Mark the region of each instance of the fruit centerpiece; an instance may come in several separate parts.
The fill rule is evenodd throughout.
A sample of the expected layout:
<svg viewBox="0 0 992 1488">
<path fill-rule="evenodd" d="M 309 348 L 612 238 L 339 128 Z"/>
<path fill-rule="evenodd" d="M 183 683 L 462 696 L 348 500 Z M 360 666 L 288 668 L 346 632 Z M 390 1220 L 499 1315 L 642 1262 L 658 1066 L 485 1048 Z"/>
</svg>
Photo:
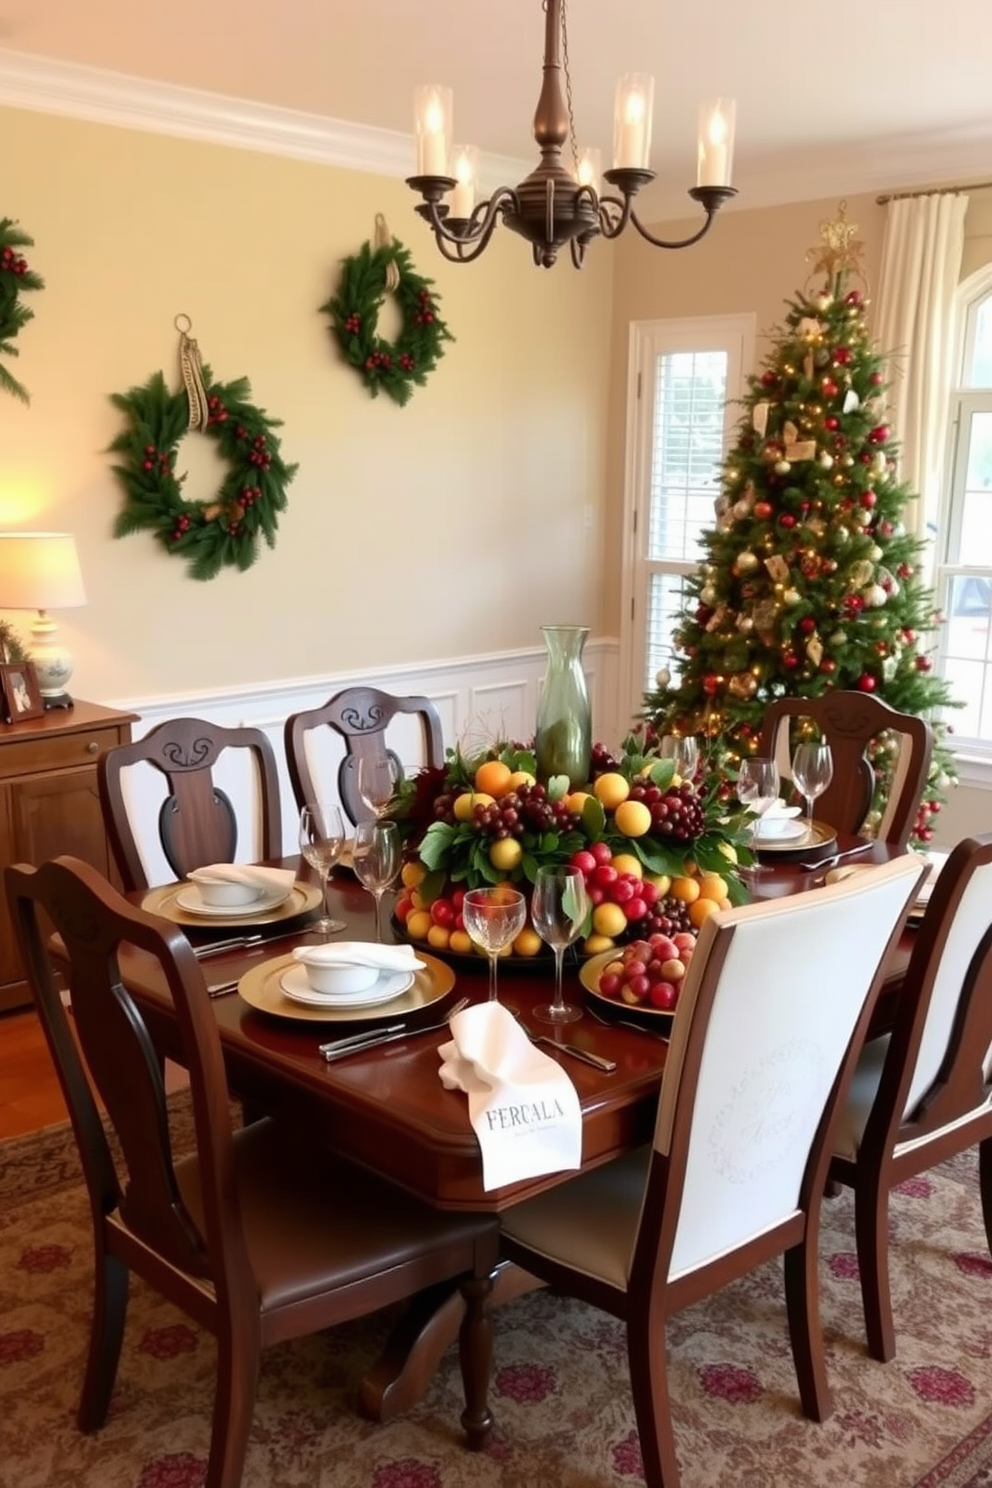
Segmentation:
<svg viewBox="0 0 992 1488">
<path fill-rule="evenodd" d="M 461 903 L 467 889 L 508 880 L 526 892 L 541 864 L 574 865 L 583 871 L 591 907 L 581 949 L 590 955 L 654 936 L 693 936 L 710 912 L 747 899 L 747 892 L 736 871 L 738 862 L 749 862 L 746 816 L 729 814 L 718 776 L 680 780 L 673 762 L 631 734 L 616 757 L 600 744 L 592 745 L 591 782 L 582 790 L 573 790 L 566 775 L 538 780 L 533 749 L 515 744 L 496 745 L 473 757 L 450 749 L 443 769 L 426 769 L 401 782 L 387 813 L 399 823 L 407 852 L 395 914 L 411 940 L 425 942 L 436 950 L 468 954 L 475 950 L 461 919 Z M 509 950 L 514 956 L 535 956 L 543 944 L 529 922 Z"/>
</svg>

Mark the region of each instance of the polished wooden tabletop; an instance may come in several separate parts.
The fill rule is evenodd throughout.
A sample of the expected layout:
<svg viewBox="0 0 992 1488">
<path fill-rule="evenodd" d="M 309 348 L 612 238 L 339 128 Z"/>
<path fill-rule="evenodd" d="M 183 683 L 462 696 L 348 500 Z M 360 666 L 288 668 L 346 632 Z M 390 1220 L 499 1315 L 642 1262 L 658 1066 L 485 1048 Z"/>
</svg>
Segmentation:
<svg viewBox="0 0 992 1488">
<path fill-rule="evenodd" d="M 444 1089 L 438 1076 L 438 1048 L 447 1035 L 440 1031 L 417 1033 L 417 1024 L 435 1023 L 460 995 L 478 1001 L 486 998 L 486 964 L 481 957 L 449 958 L 455 982 L 448 996 L 408 1017 L 409 1035 L 391 1044 L 329 1064 L 318 1051 L 320 1040 L 367 1026 L 361 1023 L 331 1025 L 272 1015 L 252 1007 L 235 992 L 214 999 L 232 1089 L 255 1108 L 293 1123 L 312 1140 L 339 1148 L 440 1208 L 499 1210 L 568 1176 L 554 1175 L 487 1192 L 483 1189 L 478 1144 L 469 1122 L 465 1094 Z M 603 1023 L 591 1012 L 575 965 L 566 966 L 566 998 L 586 1005 L 583 1017 L 560 1034 L 565 1041 L 615 1060 L 617 1069 L 609 1075 L 565 1055 L 559 1055 L 578 1093 L 583 1115 L 583 1167 L 599 1164 L 650 1139 L 668 1044 L 656 1032 Z M 501 995 L 533 1032 L 549 1031 L 533 1018 L 534 1006 L 548 999 L 552 974 L 550 959 L 500 967 Z M 201 962 L 209 985 L 223 984 L 315 937 L 299 926 L 248 949 L 235 949 Z M 161 1052 L 179 1058 L 175 1025 L 154 972 L 137 958 L 126 964 L 126 980 L 139 997 Z M 330 891 L 332 913 L 347 923 L 342 939 L 374 939 L 372 900 L 348 872 L 336 873 Z M 756 897 L 777 897 L 810 885 L 818 875 L 777 860 L 752 885 Z M 898 990 L 912 941 L 907 933 L 888 973 L 881 1006 Z M 877 844 L 858 861 L 881 860 L 892 854 Z M 192 942 L 218 938 L 213 929 L 189 932 Z"/>
</svg>

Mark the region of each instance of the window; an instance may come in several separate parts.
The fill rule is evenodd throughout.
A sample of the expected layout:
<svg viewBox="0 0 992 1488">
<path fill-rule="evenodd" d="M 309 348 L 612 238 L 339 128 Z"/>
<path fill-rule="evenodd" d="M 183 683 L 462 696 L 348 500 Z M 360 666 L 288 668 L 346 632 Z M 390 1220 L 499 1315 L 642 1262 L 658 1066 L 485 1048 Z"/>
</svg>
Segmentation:
<svg viewBox="0 0 992 1488">
<path fill-rule="evenodd" d="M 935 586 L 938 605 L 947 619 L 940 633 L 939 667 L 955 698 L 965 706 L 948 714 L 957 749 L 992 758 L 992 267 L 986 267 L 966 280 L 957 292 L 962 335 L 957 389 L 952 395 L 950 414 L 949 469 L 943 498 Z"/>
<path fill-rule="evenodd" d="M 720 490 L 721 467 L 736 419 L 734 404 L 743 394 L 745 373 L 753 364 L 754 316 L 745 316 L 634 323 L 630 341 L 622 647 L 624 694 L 632 714 L 639 711 L 644 691 L 653 688 L 660 667 L 676 668 L 670 639 L 682 601 L 684 580 L 701 562 L 700 534 L 715 524 L 714 502 Z"/>
</svg>

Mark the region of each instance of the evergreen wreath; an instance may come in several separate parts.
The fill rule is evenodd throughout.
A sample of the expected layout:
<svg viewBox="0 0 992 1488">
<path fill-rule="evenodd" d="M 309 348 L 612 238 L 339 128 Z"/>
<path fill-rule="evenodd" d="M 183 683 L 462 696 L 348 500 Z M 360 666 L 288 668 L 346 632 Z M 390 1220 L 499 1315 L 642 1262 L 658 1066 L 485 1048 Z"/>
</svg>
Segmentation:
<svg viewBox="0 0 992 1488">
<path fill-rule="evenodd" d="M 409 251 L 397 240 L 386 237 L 381 217 L 377 219 L 377 244 L 365 243 L 356 255 L 344 259 L 339 290 L 320 309 L 330 315 L 334 332 L 346 360 L 360 373 L 373 398 L 382 390 L 402 407 L 408 401 L 415 385 L 423 385 L 444 353 L 443 342 L 454 339 L 437 310 L 437 297 L 432 291 L 433 281 L 414 272 Z M 377 334 L 378 315 L 388 293 L 393 291 L 402 315 L 402 328 L 395 342 L 388 342 Z"/>
<path fill-rule="evenodd" d="M 18 228 L 16 221 L 5 217 L 0 220 L 0 354 L 17 358 L 19 353 L 13 342 L 18 333 L 34 317 L 34 312 L 20 301 L 20 294 L 25 290 L 39 290 L 44 288 L 44 280 L 30 268 L 20 249 L 34 246 L 34 240 Z M 0 388 L 27 404 L 30 400 L 27 389 L 0 363 Z"/>
<path fill-rule="evenodd" d="M 161 372 L 154 373 L 145 385 L 110 397 L 128 418 L 128 428 L 115 438 L 109 449 L 123 458 L 112 467 L 125 489 L 126 505 L 114 522 L 114 536 L 119 538 L 149 528 L 168 553 L 186 557 L 193 579 L 212 580 L 226 563 L 245 572 L 258 558 L 260 536 L 273 548 L 279 512 L 287 506 L 286 488 L 299 467 L 283 463 L 274 429 L 282 425 L 249 402 L 251 390 L 247 377 L 225 384 L 212 382 L 209 367 L 202 367 L 207 409 L 202 431 L 216 442 L 230 469 L 213 499 L 205 503 L 183 495 L 184 474 L 176 476 L 175 467 L 179 442 L 190 427 L 190 400 L 186 391 L 171 395 Z"/>
</svg>

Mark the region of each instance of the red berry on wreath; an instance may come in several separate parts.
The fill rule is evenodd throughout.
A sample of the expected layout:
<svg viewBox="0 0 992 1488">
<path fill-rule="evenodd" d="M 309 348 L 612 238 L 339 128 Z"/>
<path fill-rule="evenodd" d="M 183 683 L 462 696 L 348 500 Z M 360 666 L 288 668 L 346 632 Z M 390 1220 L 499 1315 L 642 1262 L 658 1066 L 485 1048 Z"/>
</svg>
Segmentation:
<svg viewBox="0 0 992 1488">
<path fill-rule="evenodd" d="M 153 461 L 147 459 L 142 462 L 142 468 L 147 471 L 151 471 L 153 468 Z"/>
</svg>

